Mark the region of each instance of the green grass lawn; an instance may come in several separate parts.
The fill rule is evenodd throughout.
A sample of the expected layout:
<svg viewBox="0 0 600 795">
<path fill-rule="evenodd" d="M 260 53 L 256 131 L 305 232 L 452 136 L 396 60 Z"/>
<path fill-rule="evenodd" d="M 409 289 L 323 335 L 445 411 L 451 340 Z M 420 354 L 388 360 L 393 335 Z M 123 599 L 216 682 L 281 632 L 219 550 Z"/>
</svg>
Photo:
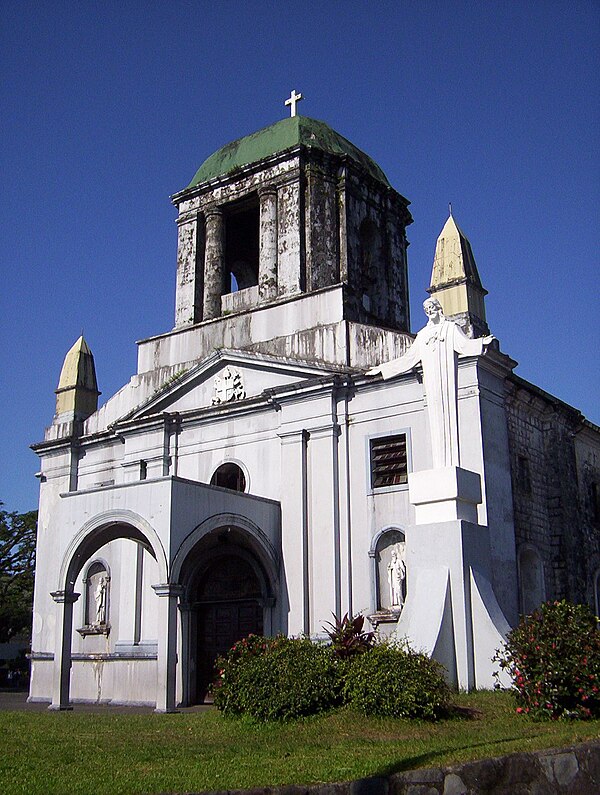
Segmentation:
<svg viewBox="0 0 600 795">
<path fill-rule="evenodd" d="M 166 715 L 141 715 L 80 713 L 0 712 L 0 792 L 53 795 L 117 795 L 121 793 L 179 793 L 267 785 L 340 781 L 539 748 L 564 746 L 600 736 L 600 721 L 537 723 L 515 714 L 512 698 L 504 693 L 483 692 L 455 697 L 455 704 L 482 711 L 481 717 L 458 717 L 437 723 L 386 719 L 368 719 L 346 710 L 290 724 L 262 725 L 223 718 L 217 711 Z"/>
</svg>

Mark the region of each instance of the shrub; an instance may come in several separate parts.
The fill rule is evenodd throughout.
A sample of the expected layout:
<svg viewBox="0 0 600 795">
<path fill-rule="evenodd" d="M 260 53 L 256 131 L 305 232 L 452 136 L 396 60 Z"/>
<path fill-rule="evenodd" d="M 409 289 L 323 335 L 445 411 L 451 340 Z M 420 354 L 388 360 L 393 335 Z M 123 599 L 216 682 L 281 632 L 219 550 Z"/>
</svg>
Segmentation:
<svg viewBox="0 0 600 795">
<path fill-rule="evenodd" d="M 450 690 L 444 679 L 442 666 L 425 655 L 413 651 L 408 648 L 383 643 L 373 647 L 368 653 L 356 657 L 347 669 L 344 691 L 345 696 L 350 705 L 367 715 L 398 717 L 417 717 L 435 719 L 446 713 L 450 696 Z"/>
<path fill-rule="evenodd" d="M 334 623 L 328 622 L 326 626 L 330 627 L 326 632 L 332 642 L 331 647 L 335 656 L 342 660 L 351 658 L 358 654 L 361 654 L 371 649 L 375 641 L 375 633 L 363 631 L 364 621 L 364 616 L 360 615 L 351 618 L 347 612 L 341 620 L 334 615 Z"/>
<path fill-rule="evenodd" d="M 226 715 L 249 715 L 258 720 L 288 720 L 315 714 L 341 702 L 341 685 L 339 673 L 331 649 L 302 638 L 290 638 L 280 635 L 274 638 L 251 636 L 235 644 L 227 656 L 216 661 L 219 672 L 214 691 L 215 705 Z"/>
<path fill-rule="evenodd" d="M 517 712 L 526 713 L 537 719 L 588 718 L 600 716 L 600 635 L 597 619 L 588 606 L 571 604 L 565 601 L 546 602 L 530 615 L 522 618 L 518 626 L 509 633 L 504 650 L 497 653 L 494 659 L 511 675 L 518 705 Z"/>
</svg>

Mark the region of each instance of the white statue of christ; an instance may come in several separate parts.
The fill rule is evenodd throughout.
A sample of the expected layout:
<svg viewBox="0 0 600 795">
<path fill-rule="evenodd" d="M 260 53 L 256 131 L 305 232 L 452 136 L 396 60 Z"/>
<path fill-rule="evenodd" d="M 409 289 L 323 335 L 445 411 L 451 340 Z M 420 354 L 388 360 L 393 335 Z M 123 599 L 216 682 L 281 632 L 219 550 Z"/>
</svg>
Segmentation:
<svg viewBox="0 0 600 795">
<path fill-rule="evenodd" d="M 428 298 L 423 305 L 428 321 L 427 325 L 418 332 L 412 345 L 403 356 L 367 371 L 366 376 L 381 374 L 384 380 L 408 372 L 418 364 L 422 364 L 432 448 L 433 469 L 460 465 L 459 456 L 457 397 L 457 355 L 479 356 L 495 337 L 491 336 L 475 339 L 467 336 L 455 322 L 445 317 L 441 305 L 436 298 Z"/>
</svg>

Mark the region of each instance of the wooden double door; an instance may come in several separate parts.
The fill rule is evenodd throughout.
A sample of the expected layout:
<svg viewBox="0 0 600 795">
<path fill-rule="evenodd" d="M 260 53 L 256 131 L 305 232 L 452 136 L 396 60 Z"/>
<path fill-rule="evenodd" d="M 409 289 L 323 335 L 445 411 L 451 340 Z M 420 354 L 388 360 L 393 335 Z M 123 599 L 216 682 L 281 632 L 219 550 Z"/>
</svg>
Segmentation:
<svg viewBox="0 0 600 795">
<path fill-rule="evenodd" d="M 196 622 L 197 631 L 196 660 L 197 679 L 196 684 L 196 700 L 201 703 L 210 697 L 210 686 L 215 677 L 215 662 L 218 656 L 224 656 L 237 641 L 251 634 L 263 635 L 263 611 L 260 584 L 254 569 L 247 560 L 236 555 L 228 555 L 215 561 L 199 583 Z"/>
</svg>

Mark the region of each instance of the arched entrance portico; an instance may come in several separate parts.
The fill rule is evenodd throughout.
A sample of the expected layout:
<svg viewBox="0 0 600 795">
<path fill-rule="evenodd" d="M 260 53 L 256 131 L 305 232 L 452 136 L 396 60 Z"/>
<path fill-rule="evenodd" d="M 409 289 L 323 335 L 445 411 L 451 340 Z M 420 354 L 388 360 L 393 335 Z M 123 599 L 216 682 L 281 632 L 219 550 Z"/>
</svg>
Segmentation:
<svg viewBox="0 0 600 795">
<path fill-rule="evenodd" d="M 268 551 L 248 529 L 232 525 L 216 526 L 204 533 L 199 528 L 195 533 L 197 540 L 195 544 L 188 544 L 188 551 L 178 576 L 184 590 L 181 603 L 183 644 L 182 649 L 182 704 L 201 703 L 210 698 L 211 684 L 215 676 L 214 664 L 217 657 L 225 654 L 235 642 L 251 634 L 269 634 L 280 629 L 273 618 L 277 575 Z"/>
<path fill-rule="evenodd" d="M 111 511 L 95 517 L 85 524 L 72 540 L 64 554 L 59 576 L 59 588 L 50 594 L 59 606 L 54 656 L 54 666 L 51 709 L 62 710 L 70 708 L 71 649 L 73 628 L 73 606 L 81 594 L 75 592 L 74 587 L 78 576 L 84 566 L 102 547 L 118 539 L 130 539 L 144 546 L 156 560 L 161 583 L 153 587 L 158 596 L 168 598 L 159 600 L 159 626 L 166 630 L 159 640 L 157 665 L 159 683 L 164 682 L 164 687 L 157 687 L 157 711 L 169 711 L 174 708 L 175 687 L 176 631 L 176 601 L 179 591 L 167 584 L 168 571 L 166 558 L 162 544 L 156 532 L 143 518 L 130 511 Z"/>
</svg>

